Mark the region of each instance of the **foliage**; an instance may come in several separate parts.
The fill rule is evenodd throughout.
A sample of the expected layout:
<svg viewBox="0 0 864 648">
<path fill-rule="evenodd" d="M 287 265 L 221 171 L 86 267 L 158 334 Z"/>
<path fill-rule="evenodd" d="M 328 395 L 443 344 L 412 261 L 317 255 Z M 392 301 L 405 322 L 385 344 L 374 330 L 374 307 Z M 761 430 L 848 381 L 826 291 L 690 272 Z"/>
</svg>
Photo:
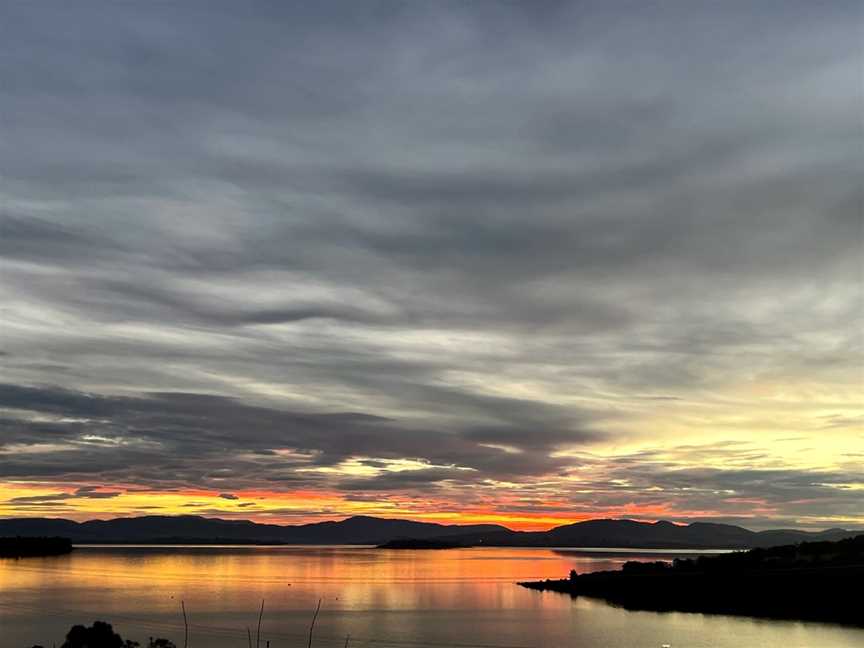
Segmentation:
<svg viewBox="0 0 864 648">
<path fill-rule="evenodd" d="M 79 624 L 72 627 L 66 635 L 66 639 L 60 648 L 140 648 L 141 644 L 131 640 L 125 640 L 113 630 L 111 624 L 101 621 L 96 621 L 89 628 Z M 169 640 L 162 638 L 150 638 L 146 648 L 177 648 L 175 644 Z M 37 645 L 31 648 L 43 648 Z"/>
</svg>

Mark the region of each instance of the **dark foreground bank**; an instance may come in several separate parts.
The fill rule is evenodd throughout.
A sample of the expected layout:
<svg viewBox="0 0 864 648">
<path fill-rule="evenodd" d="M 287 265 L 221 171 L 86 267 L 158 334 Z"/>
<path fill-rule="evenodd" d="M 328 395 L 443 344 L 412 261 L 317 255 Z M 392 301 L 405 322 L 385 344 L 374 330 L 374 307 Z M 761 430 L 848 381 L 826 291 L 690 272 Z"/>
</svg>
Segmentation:
<svg viewBox="0 0 864 648">
<path fill-rule="evenodd" d="M 569 579 L 519 583 L 526 588 L 597 597 L 630 610 L 675 611 L 743 615 L 769 618 L 819 621 L 864 626 L 864 612 L 860 592 L 864 577 L 864 534 L 843 541 L 804 543 L 723 555 L 652 563 L 627 562 L 621 571 L 598 572 L 579 575 L 572 571 Z"/>
<path fill-rule="evenodd" d="M 0 537 L 0 557 L 9 558 L 16 558 L 60 555 L 70 553 L 73 549 L 71 541 L 67 538 L 55 537 Z"/>
</svg>

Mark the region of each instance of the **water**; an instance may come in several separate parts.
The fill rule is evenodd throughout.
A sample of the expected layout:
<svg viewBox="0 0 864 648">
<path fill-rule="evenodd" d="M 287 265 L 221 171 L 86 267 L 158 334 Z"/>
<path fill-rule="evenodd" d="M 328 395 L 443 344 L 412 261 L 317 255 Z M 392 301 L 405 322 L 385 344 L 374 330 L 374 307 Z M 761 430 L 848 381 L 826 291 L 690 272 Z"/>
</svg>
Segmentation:
<svg viewBox="0 0 864 648">
<path fill-rule="evenodd" d="M 166 636 L 182 646 L 183 630 L 180 601 L 185 601 L 190 623 L 190 648 L 247 647 L 247 626 L 255 642 L 258 607 L 265 598 L 262 636 L 275 648 L 306 646 L 306 633 L 319 597 L 323 601 L 313 644 L 317 648 L 344 646 L 346 634 L 351 634 L 350 647 L 373 646 L 379 648 L 490 647 L 657 648 L 666 643 L 675 648 L 771 647 L 794 648 L 848 648 L 864 646 L 864 630 L 819 624 L 680 613 L 629 612 L 592 599 L 537 592 L 516 586 L 515 581 L 563 577 L 572 568 L 580 572 L 617 568 L 628 559 L 657 559 L 657 554 L 593 553 L 546 549 L 487 548 L 435 551 L 390 551 L 353 547 L 81 547 L 68 556 L 14 561 L 0 559 L 0 647 L 7 648 L 60 644 L 69 625 L 101 619 L 111 622 L 124 637 L 146 642 L 148 636 Z"/>
</svg>

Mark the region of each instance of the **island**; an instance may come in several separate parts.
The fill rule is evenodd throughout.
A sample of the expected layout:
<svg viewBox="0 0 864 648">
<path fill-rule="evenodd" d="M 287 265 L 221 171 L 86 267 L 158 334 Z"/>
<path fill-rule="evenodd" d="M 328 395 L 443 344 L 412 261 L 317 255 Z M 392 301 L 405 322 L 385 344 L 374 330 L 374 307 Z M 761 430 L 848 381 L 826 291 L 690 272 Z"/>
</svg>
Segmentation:
<svg viewBox="0 0 864 648">
<path fill-rule="evenodd" d="M 7 558 L 37 557 L 63 555 L 71 552 L 73 548 L 71 541 L 67 538 L 59 537 L 0 537 L 0 557 Z"/>
<path fill-rule="evenodd" d="M 375 548 L 382 549 L 408 549 L 431 550 L 462 548 L 470 546 L 465 544 L 439 539 L 427 539 L 404 538 L 400 539 L 394 539 L 379 545 Z"/>
<path fill-rule="evenodd" d="M 860 588 L 864 578 L 864 534 L 835 542 L 811 542 L 665 562 L 626 562 L 621 570 L 578 574 L 573 570 L 567 579 L 518 583 L 531 589 L 600 598 L 629 610 L 674 611 L 740 615 L 770 618 L 818 621 L 864 626 L 864 612 L 861 605 Z"/>
</svg>

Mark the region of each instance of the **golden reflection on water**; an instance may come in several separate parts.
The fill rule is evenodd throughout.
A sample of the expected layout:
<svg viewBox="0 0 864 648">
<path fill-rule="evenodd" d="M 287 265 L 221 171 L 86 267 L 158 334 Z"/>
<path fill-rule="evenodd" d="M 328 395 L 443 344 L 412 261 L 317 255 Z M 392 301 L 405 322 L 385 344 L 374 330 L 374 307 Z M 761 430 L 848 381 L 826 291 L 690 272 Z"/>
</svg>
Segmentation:
<svg viewBox="0 0 864 648">
<path fill-rule="evenodd" d="M 351 547 L 208 548 L 115 547 L 78 549 L 72 556 L 0 563 L 0 586 L 5 590 L 15 589 L 36 591 L 60 587 L 89 592 L 97 598 L 114 591 L 117 595 L 103 601 L 111 610 L 139 609 L 143 600 L 149 608 L 162 609 L 171 601 L 183 597 L 199 609 L 248 610 L 251 602 L 264 598 L 272 603 L 297 604 L 305 609 L 321 595 L 328 599 L 329 606 L 344 609 L 410 609 L 446 605 L 453 599 L 454 585 L 460 585 L 459 604 L 480 608 L 511 605 L 518 594 L 524 597 L 522 589 L 509 586 L 519 580 L 562 577 L 576 561 L 565 560 L 547 550 L 475 549 L 452 551 L 393 551 Z M 584 561 L 586 569 L 615 568 L 622 559 Z M 506 582 L 507 588 L 487 586 Z"/>
<path fill-rule="evenodd" d="M 477 644 L 500 646 L 593 646 L 658 648 L 662 643 L 689 647 L 767 645 L 850 648 L 864 644 L 864 631 L 826 626 L 686 614 L 635 613 L 613 608 L 601 602 L 527 590 L 514 585 L 519 580 L 563 577 L 572 567 L 580 571 L 615 569 L 633 556 L 584 555 L 543 549 L 485 548 L 437 551 L 403 551 L 348 547 L 82 547 L 69 556 L 14 561 L 0 559 L 0 629 L 11 647 L 58 641 L 72 623 L 103 619 L 114 623 L 124 636 L 141 640 L 149 636 L 182 637 L 179 601 L 185 601 L 192 626 L 192 648 L 245 646 L 245 627 L 255 627 L 260 600 L 265 600 L 264 635 L 273 641 L 272 647 L 300 645 L 318 598 L 323 599 L 316 646 L 341 645 L 348 632 L 356 638 L 352 646 L 373 645 L 379 646 Z M 729 636 L 748 639 L 751 643 L 731 643 Z"/>
</svg>

